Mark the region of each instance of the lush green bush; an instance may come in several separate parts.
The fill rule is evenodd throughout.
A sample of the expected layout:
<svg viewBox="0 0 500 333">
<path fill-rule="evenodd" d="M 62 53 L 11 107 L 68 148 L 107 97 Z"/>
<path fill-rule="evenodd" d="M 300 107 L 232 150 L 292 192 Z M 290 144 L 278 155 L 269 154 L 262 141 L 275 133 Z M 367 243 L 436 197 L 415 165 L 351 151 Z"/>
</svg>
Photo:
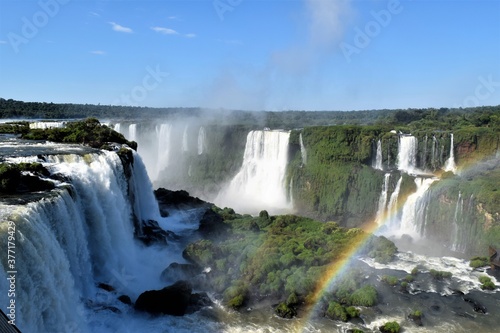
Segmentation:
<svg viewBox="0 0 500 333">
<path fill-rule="evenodd" d="M 380 331 L 384 333 L 399 333 L 401 328 L 400 327 L 399 323 L 395 322 L 388 322 L 384 324 L 384 325 L 380 327 Z"/>
<path fill-rule="evenodd" d="M 348 315 L 345 308 L 340 304 L 336 302 L 330 302 L 328 306 L 328 308 L 326 312 L 326 316 L 332 320 L 347 321 L 348 317 Z"/>
<path fill-rule="evenodd" d="M 489 266 L 490 262 L 490 261 L 488 257 L 475 257 L 470 259 L 470 267 L 477 268 L 483 267 L 485 266 Z"/>
<path fill-rule="evenodd" d="M 383 277 L 382 275 L 381 281 L 386 283 L 391 286 L 394 286 L 398 284 L 399 282 L 398 278 L 394 276 L 384 275 Z"/>
<path fill-rule="evenodd" d="M 490 277 L 483 275 L 479 277 L 479 280 L 482 285 L 481 286 L 481 288 L 484 290 L 492 290 L 496 289 L 496 285 L 492 282 Z"/>
<path fill-rule="evenodd" d="M 440 280 L 444 279 L 448 279 L 452 277 L 452 273 L 451 272 L 434 270 L 435 269 L 431 269 L 430 272 L 431 276 L 435 279 Z"/>
<path fill-rule="evenodd" d="M 291 306 L 285 303 L 286 302 L 281 302 L 275 309 L 275 313 L 279 316 L 283 318 L 292 318 L 296 316 L 297 314 L 296 310 Z"/>
<path fill-rule="evenodd" d="M 350 303 L 351 305 L 360 306 L 365 306 L 369 307 L 375 305 L 377 301 L 377 292 L 375 288 L 370 285 L 366 285 L 361 288 L 357 290 L 351 295 L 350 299 Z"/>
</svg>

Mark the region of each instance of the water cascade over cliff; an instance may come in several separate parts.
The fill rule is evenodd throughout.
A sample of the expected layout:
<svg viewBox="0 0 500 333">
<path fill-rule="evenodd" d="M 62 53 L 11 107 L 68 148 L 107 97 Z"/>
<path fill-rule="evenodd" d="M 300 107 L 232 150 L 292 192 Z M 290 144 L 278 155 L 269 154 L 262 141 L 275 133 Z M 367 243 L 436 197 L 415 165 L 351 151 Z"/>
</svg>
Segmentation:
<svg viewBox="0 0 500 333">
<path fill-rule="evenodd" d="M 300 133 L 299 138 L 300 147 L 302 163 L 304 165 L 308 164 L 307 163 L 307 151 L 304 145 L 303 140 L 302 133 Z"/>
<path fill-rule="evenodd" d="M 401 135 L 399 139 L 398 152 L 398 156 L 397 165 L 398 169 L 407 173 L 413 173 L 416 167 L 416 163 L 417 149 L 418 142 L 416 137 L 409 135 Z"/>
<path fill-rule="evenodd" d="M 454 173 L 456 173 L 456 169 L 457 169 L 455 161 L 454 152 L 454 142 L 453 133 L 450 134 L 451 140 L 449 158 L 446 160 L 444 168 L 445 171 L 450 171 Z"/>
<path fill-rule="evenodd" d="M 198 155 L 199 155 L 203 154 L 206 149 L 206 134 L 205 129 L 202 125 L 199 130 L 197 144 L 198 142 Z"/>
<path fill-rule="evenodd" d="M 375 161 L 373 165 L 374 168 L 379 170 L 383 170 L 382 151 L 382 144 L 380 138 L 377 142 L 376 155 Z"/>
<path fill-rule="evenodd" d="M 291 205 L 287 198 L 287 187 L 285 183 L 286 170 L 288 161 L 288 145 L 290 132 L 263 130 L 249 132 L 247 138 L 242 166 L 237 174 L 215 200 L 215 202 L 226 206 L 235 208 L 238 211 L 253 213 L 257 213 L 263 209 L 267 209 L 271 212 L 290 211 Z"/>
</svg>

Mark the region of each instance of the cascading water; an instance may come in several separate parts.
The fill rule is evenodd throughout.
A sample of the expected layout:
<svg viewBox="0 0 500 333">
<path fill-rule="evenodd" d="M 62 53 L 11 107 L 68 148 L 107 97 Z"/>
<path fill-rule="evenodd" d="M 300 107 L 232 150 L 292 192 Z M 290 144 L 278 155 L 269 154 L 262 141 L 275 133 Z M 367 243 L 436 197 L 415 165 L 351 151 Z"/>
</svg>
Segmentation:
<svg viewBox="0 0 500 333">
<path fill-rule="evenodd" d="M 416 165 L 417 148 L 418 142 L 416 137 L 409 135 L 401 135 L 399 139 L 398 154 L 398 169 L 407 173 L 411 173 L 415 171 Z"/>
<path fill-rule="evenodd" d="M 383 170 L 382 159 L 382 144 L 380 138 L 377 142 L 376 157 L 375 161 L 373 165 L 374 168 L 379 170 Z"/>
<path fill-rule="evenodd" d="M 453 229 L 453 243 L 451 247 L 452 251 L 460 251 L 459 246 L 460 248 L 459 241 L 459 231 L 460 227 L 458 223 L 458 221 L 462 214 L 463 208 L 463 200 L 461 192 L 459 190 L 459 193 L 456 205 L 454 214 L 452 227 Z"/>
<path fill-rule="evenodd" d="M 129 127 L 129 135 L 127 139 L 131 141 L 137 141 L 137 124 L 130 124 Z"/>
<path fill-rule="evenodd" d="M 111 283 L 122 292 L 136 296 L 138 282 L 129 281 L 128 285 L 121 282 L 118 275 L 125 276 L 134 274 L 137 262 L 131 217 L 133 213 L 127 192 L 128 187 L 121 162 L 117 155 L 111 151 L 85 155 L 48 155 L 44 164 L 52 174 L 59 174 L 69 181 L 72 191 L 65 190 L 66 183 L 42 200 L 23 206 L 15 206 L 14 210 L 2 206 L 2 220 L 15 223 L 18 234 L 16 247 L 18 288 L 16 299 L 18 305 L 19 325 L 24 332 L 90 332 L 82 301 L 91 297 L 96 292 L 95 280 Z M 139 157 L 135 155 L 136 164 L 131 179 L 139 185 L 135 187 L 136 197 L 144 201 L 153 199 L 150 185 L 141 178 L 145 173 Z M 139 216 L 148 217 L 155 216 L 150 210 L 154 202 L 136 204 Z M 2 224 L 1 233 L 5 231 Z"/>
<path fill-rule="evenodd" d="M 299 139 L 301 154 L 302 164 L 305 165 L 307 164 L 307 152 L 303 142 L 302 132 L 301 134 L 300 132 Z"/>
<path fill-rule="evenodd" d="M 169 166 L 171 159 L 171 147 L 172 125 L 168 123 L 166 124 L 162 124 L 156 127 L 157 141 L 158 145 L 156 165 L 155 164 L 154 172 L 155 178 L 158 179 L 162 170 L 163 169 Z"/>
<path fill-rule="evenodd" d="M 454 155 L 454 140 L 453 133 L 451 133 L 450 136 L 451 136 L 451 140 L 449 157 L 445 163 L 444 171 L 452 171 L 450 172 L 456 173 L 457 168 L 456 165 Z"/>
<path fill-rule="evenodd" d="M 381 224 L 385 216 L 385 214 L 387 203 L 389 187 L 390 173 L 386 173 L 384 177 L 384 182 L 381 194 L 379 200 L 378 208 L 376 216 L 376 220 L 378 224 Z"/>
<path fill-rule="evenodd" d="M 203 126 L 201 126 L 199 130 L 198 137 L 198 155 L 199 155 L 203 154 L 206 149 L 206 134 L 205 130 Z"/>
<path fill-rule="evenodd" d="M 215 200 L 215 202 L 231 207 L 238 211 L 257 214 L 261 209 L 267 209 L 270 213 L 274 212 L 287 211 L 291 210 L 291 205 L 287 198 L 287 188 L 285 184 L 285 177 L 288 160 L 288 147 L 290 132 L 265 130 L 261 131 L 252 131 L 248 133 L 244 154 L 242 167 L 226 188 L 221 191 Z"/>
<path fill-rule="evenodd" d="M 185 125 L 182 138 L 182 150 L 183 152 L 187 152 L 189 151 L 188 138 L 188 125 Z"/>
<path fill-rule="evenodd" d="M 438 144 L 437 139 L 434 135 L 433 137 L 431 153 L 431 164 L 434 170 L 435 169 L 437 168 L 437 160 Z"/>
<path fill-rule="evenodd" d="M 396 234 L 400 236 L 406 234 L 411 236 L 416 239 L 419 239 L 423 234 L 425 227 L 427 205 L 429 199 L 427 191 L 433 182 L 437 180 L 436 178 L 424 178 L 418 177 L 414 179 L 417 187 L 416 191 L 408 197 L 402 209 L 401 221 L 399 226 L 394 230 Z"/>
</svg>

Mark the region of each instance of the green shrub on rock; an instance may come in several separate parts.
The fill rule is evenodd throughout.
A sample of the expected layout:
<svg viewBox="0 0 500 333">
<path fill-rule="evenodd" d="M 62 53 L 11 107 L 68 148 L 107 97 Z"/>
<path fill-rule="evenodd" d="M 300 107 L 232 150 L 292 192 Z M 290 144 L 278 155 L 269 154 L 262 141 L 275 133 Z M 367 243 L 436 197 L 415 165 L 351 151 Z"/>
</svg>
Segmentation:
<svg viewBox="0 0 500 333">
<path fill-rule="evenodd" d="M 383 333 L 399 333 L 400 331 L 400 327 L 399 323 L 395 322 L 388 322 L 384 324 L 384 325 L 380 327 L 380 331 Z"/>
</svg>

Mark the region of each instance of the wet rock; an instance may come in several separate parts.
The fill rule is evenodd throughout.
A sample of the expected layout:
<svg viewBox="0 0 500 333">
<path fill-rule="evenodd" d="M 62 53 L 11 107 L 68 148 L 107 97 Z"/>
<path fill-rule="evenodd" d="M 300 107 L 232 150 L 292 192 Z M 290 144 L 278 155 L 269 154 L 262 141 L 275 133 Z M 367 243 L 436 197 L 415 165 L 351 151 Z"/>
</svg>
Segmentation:
<svg viewBox="0 0 500 333">
<path fill-rule="evenodd" d="M 169 232 L 162 229 L 159 225 L 157 221 L 151 220 L 143 221 L 142 228 L 142 235 L 137 236 L 143 243 L 147 245 L 158 244 L 162 244 L 167 245 L 167 237 L 169 237 Z"/>
<path fill-rule="evenodd" d="M 486 314 L 487 312 L 487 311 L 486 307 L 485 307 L 477 301 L 469 297 L 463 297 L 464 301 L 471 304 L 472 307 L 475 312 Z"/>
<path fill-rule="evenodd" d="M 166 287 L 160 290 L 151 290 L 143 292 L 138 298 L 135 304 L 135 309 L 153 314 L 165 314 L 177 316 L 183 316 L 186 312 L 191 300 L 192 288 L 188 282 L 184 281 L 179 281 L 174 284 Z"/>
<path fill-rule="evenodd" d="M 160 277 L 162 281 L 174 280 L 172 281 L 185 280 L 191 280 L 197 275 L 201 273 L 201 269 L 199 266 L 192 264 L 186 264 L 172 263 L 162 272 Z"/>
<path fill-rule="evenodd" d="M 113 286 L 103 283 L 98 283 L 97 287 L 106 291 L 111 292 L 115 291 L 115 288 Z"/>
<path fill-rule="evenodd" d="M 196 197 L 190 196 L 188 192 L 183 190 L 175 191 L 168 190 L 163 188 L 160 188 L 156 190 L 155 189 L 154 193 L 159 205 L 161 217 L 166 217 L 170 215 L 169 212 L 171 210 L 183 210 L 204 207 L 208 208 L 210 204 Z"/>
<path fill-rule="evenodd" d="M 187 315 L 198 311 L 205 307 L 214 305 L 213 304 L 207 293 L 203 292 L 204 293 L 195 293 L 191 294 L 190 301 L 186 311 Z"/>
<path fill-rule="evenodd" d="M 203 237 L 210 238 L 214 238 L 222 235 L 226 233 L 229 227 L 224 221 L 222 217 L 211 209 L 210 209 L 205 212 L 200 221 L 199 227 L 199 231 Z"/>
<path fill-rule="evenodd" d="M 130 305 L 132 305 L 132 302 L 129 296 L 125 295 L 122 295 L 118 297 L 118 300 L 125 304 Z"/>
</svg>

